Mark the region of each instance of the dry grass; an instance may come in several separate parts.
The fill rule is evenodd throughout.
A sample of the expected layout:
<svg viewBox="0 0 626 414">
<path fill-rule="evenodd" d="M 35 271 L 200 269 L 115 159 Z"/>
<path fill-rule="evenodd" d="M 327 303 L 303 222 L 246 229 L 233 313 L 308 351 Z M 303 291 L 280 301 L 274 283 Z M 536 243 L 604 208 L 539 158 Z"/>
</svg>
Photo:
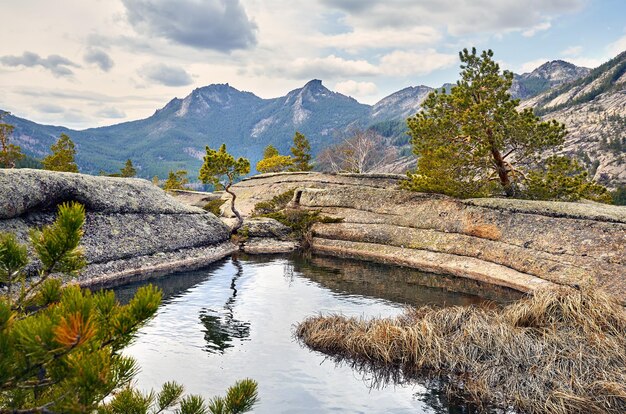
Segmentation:
<svg viewBox="0 0 626 414">
<path fill-rule="evenodd" d="M 502 309 L 486 309 L 471 307 L 456 307 L 437 309 L 427 307 L 409 310 L 400 318 L 365 320 L 335 316 L 309 318 L 298 326 L 296 334 L 299 339 L 312 348 L 342 359 L 348 359 L 356 365 L 371 364 L 405 372 L 426 372 L 448 378 L 449 391 L 469 402 L 512 409 L 526 413 L 626 413 L 626 311 L 618 302 L 605 294 L 591 288 L 580 290 L 561 288 L 538 291 L 534 294 Z"/>
<path fill-rule="evenodd" d="M 501 232 L 498 227 L 492 224 L 480 224 L 476 225 L 466 226 L 465 233 L 472 236 L 487 239 L 496 241 L 501 239 Z"/>
</svg>

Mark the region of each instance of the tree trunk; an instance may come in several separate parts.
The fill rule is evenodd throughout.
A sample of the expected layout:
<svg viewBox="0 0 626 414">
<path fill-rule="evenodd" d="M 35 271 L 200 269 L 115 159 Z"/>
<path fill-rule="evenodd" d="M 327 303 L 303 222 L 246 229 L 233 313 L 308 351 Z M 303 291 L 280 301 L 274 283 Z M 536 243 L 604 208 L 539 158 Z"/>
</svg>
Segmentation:
<svg viewBox="0 0 626 414">
<path fill-rule="evenodd" d="M 232 211 L 235 215 L 237 219 L 237 222 L 233 228 L 232 227 L 231 233 L 234 234 L 240 229 L 243 224 L 243 219 L 241 215 L 235 207 L 235 203 L 236 197 L 235 193 L 230 191 L 230 185 L 224 188 L 224 191 L 231 195 L 231 209 Z"/>
<path fill-rule="evenodd" d="M 507 168 L 502 155 L 495 145 L 493 141 L 493 133 L 491 129 L 487 129 L 487 133 L 491 146 L 491 152 L 501 184 L 504 189 L 506 195 L 510 197 L 514 195 L 513 187 L 512 187 Z"/>
</svg>

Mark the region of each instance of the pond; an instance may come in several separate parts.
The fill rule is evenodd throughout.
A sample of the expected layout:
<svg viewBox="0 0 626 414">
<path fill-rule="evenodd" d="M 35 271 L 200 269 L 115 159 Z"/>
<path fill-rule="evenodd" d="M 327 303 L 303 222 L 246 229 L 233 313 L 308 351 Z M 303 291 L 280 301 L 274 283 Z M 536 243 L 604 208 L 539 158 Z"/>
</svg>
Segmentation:
<svg viewBox="0 0 626 414">
<path fill-rule="evenodd" d="M 201 270 L 178 273 L 151 281 L 164 291 L 164 299 L 154 319 L 139 331 L 135 340 L 124 352 L 138 360 L 141 370 L 137 378 L 138 387 L 145 390 L 158 389 L 164 381 L 174 380 L 184 385 L 187 392 L 210 397 L 221 394 L 237 380 L 248 377 L 258 381 L 260 401 L 255 407 L 254 413 L 431 413 L 470 412 L 469 408 L 446 401 L 445 395 L 435 387 L 426 387 L 416 382 L 379 386 L 374 373 L 358 371 L 345 364 L 339 364 L 297 342 L 293 335 L 294 325 L 310 315 L 334 313 L 350 316 L 387 317 L 400 314 L 406 305 L 462 305 L 495 306 L 494 302 L 505 302 L 518 298 L 518 294 L 509 290 L 489 287 L 467 280 L 419 272 L 414 270 L 332 258 L 294 255 L 228 258 Z M 140 284 L 117 287 L 116 293 L 122 302 L 132 296 Z"/>
</svg>

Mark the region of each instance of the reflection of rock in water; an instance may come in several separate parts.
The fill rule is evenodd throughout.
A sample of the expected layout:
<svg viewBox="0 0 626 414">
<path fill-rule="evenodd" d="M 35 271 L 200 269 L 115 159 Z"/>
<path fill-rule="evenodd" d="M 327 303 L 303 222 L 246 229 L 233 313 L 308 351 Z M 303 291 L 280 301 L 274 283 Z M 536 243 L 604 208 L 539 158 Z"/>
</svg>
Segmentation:
<svg viewBox="0 0 626 414">
<path fill-rule="evenodd" d="M 466 305 L 484 303 L 485 299 L 497 302 L 509 302 L 520 298 L 521 294 L 510 289 L 489 285 L 468 279 L 422 272 L 411 268 L 384 265 L 375 263 L 322 256 L 312 256 L 308 258 L 301 256 L 293 256 L 293 262 L 296 271 L 332 290 L 341 294 L 358 294 L 380 298 L 417 306 L 435 303 L 447 303 L 451 305 Z M 449 292 L 458 292 L 458 297 L 451 296 Z"/>
<path fill-rule="evenodd" d="M 250 336 L 250 323 L 237 320 L 234 316 L 233 309 L 237 295 L 236 282 L 243 273 L 243 267 L 237 259 L 233 257 L 232 263 L 238 270 L 232 279 L 230 288 L 232 292 L 223 309 L 217 311 L 209 309 L 203 309 L 200 313 L 200 320 L 205 327 L 204 336 L 207 343 L 205 350 L 210 353 L 224 353 L 225 350 L 234 346 L 233 342 L 236 340 L 244 340 Z"/>
</svg>

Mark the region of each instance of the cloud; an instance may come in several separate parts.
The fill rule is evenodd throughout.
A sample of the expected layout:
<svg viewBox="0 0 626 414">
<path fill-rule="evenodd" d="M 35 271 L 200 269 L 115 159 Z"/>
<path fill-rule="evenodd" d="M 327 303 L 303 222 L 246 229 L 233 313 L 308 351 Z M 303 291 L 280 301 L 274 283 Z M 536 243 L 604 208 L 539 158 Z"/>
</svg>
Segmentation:
<svg viewBox="0 0 626 414">
<path fill-rule="evenodd" d="M 538 58 L 540 59 L 536 59 L 529 61 L 528 61 L 520 65 L 519 69 L 519 73 L 529 73 L 543 64 L 549 61 L 551 59 L 543 58 Z"/>
<path fill-rule="evenodd" d="M 89 64 L 96 64 L 102 71 L 107 72 L 114 66 L 114 62 L 109 55 L 105 52 L 101 50 L 97 49 L 89 49 L 84 56 L 84 61 Z"/>
<path fill-rule="evenodd" d="M 44 104 L 39 104 L 35 105 L 35 109 L 39 111 L 40 112 L 54 114 L 63 113 L 66 109 L 61 106 L 53 104 L 43 103 Z"/>
<path fill-rule="evenodd" d="M 380 68 L 383 73 L 387 75 L 398 75 L 402 76 L 413 75 L 425 75 L 439 69 L 450 67 L 458 61 L 458 56 L 455 54 L 444 54 L 436 52 L 435 50 L 430 49 L 425 51 L 415 52 L 411 52 L 400 50 L 394 51 L 382 57 L 380 63 Z"/>
<path fill-rule="evenodd" d="M 257 44 L 256 36 L 257 26 L 247 15 L 239 0 L 179 0 L 174 2 L 169 0 L 123 0 L 128 21 L 139 34 L 161 37 L 177 43 L 201 49 L 210 49 L 225 52 L 229 52 L 236 49 L 247 49 Z"/>
<path fill-rule="evenodd" d="M 543 22 L 536 25 L 522 32 L 523 37 L 533 37 L 536 33 L 547 30 L 551 27 L 551 24 L 548 20 L 547 22 Z"/>
<path fill-rule="evenodd" d="M 582 46 L 571 46 L 562 51 L 561 50 L 561 55 L 564 56 L 579 56 L 583 50 Z"/>
<path fill-rule="evenodd" d="M 96 116 L 104 118 L 115 119 L 126 118 L 126 116 L 125 112 L 119 109 L 112 107 L 106 107 L 96 112 Z"/>
<path fill-rule="evenodd" d="M 182 68 L 160 63 L 153 64 L 144 66 L 140 72 L 141 77 L 166 86 L 183 86 L 191 84 L 193 81 L 191 76 Z"/>
<path fill-rule="evenodd" d="M 17 67 L 17 66 L 32 67 L 40 66 L 49 71 L 56 77 L 71 76 L 73 75 L 73 71 L 69 67 L 79 68 L 81 66 L 59 55 L 49 55 L 46 59 L 33 52 L 26 51 L 20 56 L 4 56 L 0 57 L 0 63 L 6 66 Z"/>
<path fill-rule="evenodd" d="M 625 51 L 626 51 L 626 35 L 625 35 L 611 43 L 606 46 L 606 49 L 610 57 L 611 58 L 612 58 Z"/>
<path fill-rule="evenodd" d="M 334 88 L 336 91 L 349 96 L 370 96 L 374 95 L 378 93 L 378 89 L 375 83 L 371 82 L 359 82 L 352 80 L 345 81 L 336 83 Z"/>
<path fill-rule="evenodd" d="M 299 78 L 317 78 L 315 77 L 329 78 L 351 76 L 373 76 L 379 74 L 379 69 L 375 66 L 365 60 L 352 60 L 346 59 L 332 55 L 326 57 L 306 58 L 299 58 L 294 60 L 292 64 L 287 66 L 286 70 L 293 76 Z"/>
<path fill-rule="evenodd" d="M 495 33 L 511 31 L 526 31 L 545 23 L 550 17 L 578 10 L 585 4 L 585 0 L 528 0 L 523 2 L 518 0 L 420 0 L 318 0 L 323 4 L 346 13 L 345 21 L 354 27 L 383 28 L 381 27 L 404 28 L 425 25 L 446 27 L 448 32 L 454 36 L 482 33 Z"/>
<path fill-rule="evenodd" d="M 416 27 L 405 30 L 396 30 L 387 28 L 372 30 L 366 30 L 358 29 L 354 31 L 327 36 L 320 39 L 320 43 L 352 52 L 357 52 L 365 49 L 378 48 L 386 48 L 405 47 L 408 45 L 433 44 L 441 39 L 441 35 L 439 31 L 432 27 Z"/>
</svg>

